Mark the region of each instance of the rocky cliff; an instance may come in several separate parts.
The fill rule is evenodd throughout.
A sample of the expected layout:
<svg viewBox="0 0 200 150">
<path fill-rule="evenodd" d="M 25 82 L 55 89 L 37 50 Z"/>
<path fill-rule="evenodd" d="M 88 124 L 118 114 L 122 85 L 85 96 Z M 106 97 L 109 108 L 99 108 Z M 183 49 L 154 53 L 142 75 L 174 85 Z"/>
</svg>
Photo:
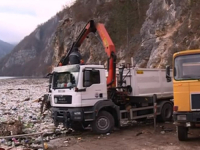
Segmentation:
<svg viewBox="0 0 200 150">
<path fill-rule="evenodd" d="M 173 53 L 184 50 L 191 49 L 196 49 L 200 47 L 199 38 L 200 34 L 198 30 L 200 24 L 198 20 L 198 16 L 200 12 L 198 8 L 200 1 L 192 0 L 153 0 L 149 7 L 147 13 L 147 17 L 141 28 L 140 32 L 141 40 L 140 46 L 137 51 L 137 53 L 134 57 L 134 64 L 139 67 L 158 68 L 164 68 L 167 64 L 171 64 L 172 58 Z"/>
<path fill-rule="evenodd" d="M 166 64 L 171 64 L 172 60 L 172 54 L 175 52 L 187 49 L 192 49 L 199 48 L 199 38 L 200 34 L 198 30 L 200 25 L 198 17 L 200 11 L 198 7 L 200 2 L 196 0 L 123 0 L 114 1 L 112 0 L 78 0 L 73 6 L 64 9 L 59 13 L 48 21 L 39 27 L 16 46 L 12 53 L 5 58 L 0 63 L 0 74 L 5 75 L 32 75 L 36 76 L 43 75 L 50 71 L 52 66 L 56 65 L 62 56 L 65 55 L 80 32 L 87 22 L 88 20 L 93 19 L 97 22 L 104 23 L 116 47 L 118 62 L 124 60 L 130 63 L 130 58 L 134 57 L 134 66 L 153 68 L 164 68 Z M 90 34 L 88 39 L 86 39 L 80 48 L 81 52 L 86 63 L 99 63 L 100 60 L 104 65 L 107 58 L 102 45 L 97 35 Z"/>
<path fill-rule="evenodd" d="M 59 21 L 58 16 L 53 17 L 43 24 L 38 26 L 32 33 L 24 38 L 13 50 L 10 54 L 3 58 L 0 62 L 0 75 L 19 76 L 17 75 L 24 76 L 39 76 L 43 75 L 48 71 L 48 67 L 51 65 L 52 61 L 53 49 L 51 44 L 52 42 L 52 38 L 53 36 Z"/>
<path fill-rule="evenodd" d="M 54 48 L 53 65 L 57 64 L 63 54 L 64 55 L 68 51 L 72 44 L 87 22 L 91 19 L 95 20 L 95 22 L 100 22 L 104 24 L 116 47 L 118 62 L 121 60 L 130 59 L 130 54 L 127 53 L 133 48 L 138 47 L 140 39 L 138 35 L 141 27 L 146 17 L 146 12 L 148 8 L 151 1 L 142 0 L 138 1 L 129 1 L 122 0 L 118 1 L 106 0 L 102 1 L 96 0 L 79 0 L 69 9 L 69 13 L 65 15 L 58 27 L 55 35 L 53 44 Z M 94 64 L 99 63 L 100 60 L 102 64 L 106 64 L 107 56 L 105 52 L 99 36 L 96 34 L 89 34 L 89 38 L 84 41 L 80 48 L 80 51 L 84 59 L 87 64 Z"/>
</svg>

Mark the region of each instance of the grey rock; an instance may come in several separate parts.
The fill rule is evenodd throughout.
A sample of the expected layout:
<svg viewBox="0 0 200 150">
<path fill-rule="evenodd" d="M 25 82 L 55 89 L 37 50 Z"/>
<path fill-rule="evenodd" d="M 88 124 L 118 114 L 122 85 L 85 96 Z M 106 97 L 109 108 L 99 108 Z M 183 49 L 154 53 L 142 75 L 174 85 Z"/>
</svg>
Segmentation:
<svg viewBox="0 0 200 150">
<path fill-rule="evenodd" d="M 175 1 L 169 0 L 165 0 L 161 1 L 153 0 L 149 7 L 148 11 L 147 12 L 147 17 L 141 28 L 140 33 L 140 34 L 142 38 L 142 42 L 141 46 L 138 50 L 138 52 L 134 57 L 135 60 L 134 65 L 138 67 L 157 68 L 165 68 L 166 65 L 171 63 L 172 60 L 172 56 L 173 52 L 171 50 L 174 45 L 172 40 L 174 36 L 183 24 L 180 20 L 183 18 L 183 12 L 187 11 L 187 9 L 189 5 L 187 0 L 180 1 L 174 0 Z"/>
</svg>

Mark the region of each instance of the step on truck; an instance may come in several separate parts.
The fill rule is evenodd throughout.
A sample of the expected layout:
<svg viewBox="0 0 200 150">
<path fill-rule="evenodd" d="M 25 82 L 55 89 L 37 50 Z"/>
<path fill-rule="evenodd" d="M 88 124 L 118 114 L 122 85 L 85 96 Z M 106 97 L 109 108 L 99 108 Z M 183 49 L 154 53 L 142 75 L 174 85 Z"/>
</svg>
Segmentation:
<svg viewBox="0 0 200 150">
<path fill-rule="evenodd" d="M 200 127 L 200 50 L 198 49 L 196 50 L 188 50 L 180 52 L 175 53 L 173 56 L 172 66 L 173 70 L 173 74 L 170 74 L 170 66 L 167 66 L 166 71 L 166 77 L 168 82 L 173 82 L 174 100 L 174 110 L 173 114 L 174 118 L 174 124 L 177 126 L 178 138 L 181 141 L 186 141 L 188 138 L 188 132 L 190 128 L 195 128 Z"/>
<path fill-rule="evenodd" d="M 104 133 L 111 132 L 114 127 L 120 127 L 130 122 L 131 122 L 152 117 L 154 109 L 153 108 L 155 100 L 157 104 L 157 114 L 158 118 L 164 121 L 170 120 L 172 118 L 173 108 L 173 94 L 172 83 L 166 81 L 165 74 L 165 69 L 153 69 L 135 68 L 122 65 L 117 68 L 116 65 L 116 54 L 115 47 L 103 24 L 94 22 L 92 19 L 86 25 L 68 52 L 66 56 L 62 57 L 57 67 L 54 68 L 50 75 L 49 93 L 50 97 L 52 117 L 56 126 L 61 122 L 66 128 L 83 129 L 90 125 L 91 125 L 93 131 L 97 133 Z M 84 40 L 90 32 L 99 34 L 108 57 L 108 65 L 105 69 L 104 65 L 87 64 L 73 64 L 69 62 L 69 57 L 74 47 L 79 48 Z"/>
</svg>

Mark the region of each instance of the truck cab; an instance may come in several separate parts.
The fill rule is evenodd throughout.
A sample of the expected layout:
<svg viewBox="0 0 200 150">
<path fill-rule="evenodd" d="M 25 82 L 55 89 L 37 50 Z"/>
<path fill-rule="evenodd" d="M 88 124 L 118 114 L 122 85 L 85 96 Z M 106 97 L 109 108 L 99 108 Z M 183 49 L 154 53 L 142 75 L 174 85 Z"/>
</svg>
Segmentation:
<svg viewBox="0 0 200 150">
<path fill-rule="evenodd" d="M 51 105 L 57 107 L 75 107 L 92 106 L 98 101 L 100 100 L 107 99 L 107 89 L 105 71 L 103 66 L 99 65 L 68 65 L 66 66 L 55 67 L 54 69 L 52 87 L 53 93 L 52 97 L 53 101 L 52 101 Z M 58 96 L 62 94 L 62 97 Z"/>
<path fill-rule="evenodd" d="M 171 77 L 168 71 L 167 72 L 167 76 L 168 82 L 173 81 L 174 103 L 174 113 L 173 111 L 174 121 L 178 130 L 178 140 L 183 141 L 187 140 L 188 132 L 189 128 L 197 127 L 200 123 L 200 50 L 187 50 L 185 51 L 179 52 L 174 54 L 173 59 L 173 78 L 171 81 Z"/>
</svg>

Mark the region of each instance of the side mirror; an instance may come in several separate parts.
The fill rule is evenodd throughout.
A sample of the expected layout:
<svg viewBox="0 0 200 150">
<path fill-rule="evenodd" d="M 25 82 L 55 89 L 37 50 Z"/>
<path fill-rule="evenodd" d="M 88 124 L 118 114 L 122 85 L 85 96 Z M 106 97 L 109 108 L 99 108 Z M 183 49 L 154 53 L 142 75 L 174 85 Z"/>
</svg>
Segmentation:
<svg viewBox="0 0 200 150">
<path fill-rule="evenodd" d="M 166 76 L 167 82 L 171 82 L 170 70 L 170 66 L 168 64 L 166 67 Z"/>
<path fill-rule="evenodd" d="M 89 70 L 85 70 L 84 73 L 83 85 L 84 87 L 88 87 L 91 86 L 91 71 Z"/>
</svg>

